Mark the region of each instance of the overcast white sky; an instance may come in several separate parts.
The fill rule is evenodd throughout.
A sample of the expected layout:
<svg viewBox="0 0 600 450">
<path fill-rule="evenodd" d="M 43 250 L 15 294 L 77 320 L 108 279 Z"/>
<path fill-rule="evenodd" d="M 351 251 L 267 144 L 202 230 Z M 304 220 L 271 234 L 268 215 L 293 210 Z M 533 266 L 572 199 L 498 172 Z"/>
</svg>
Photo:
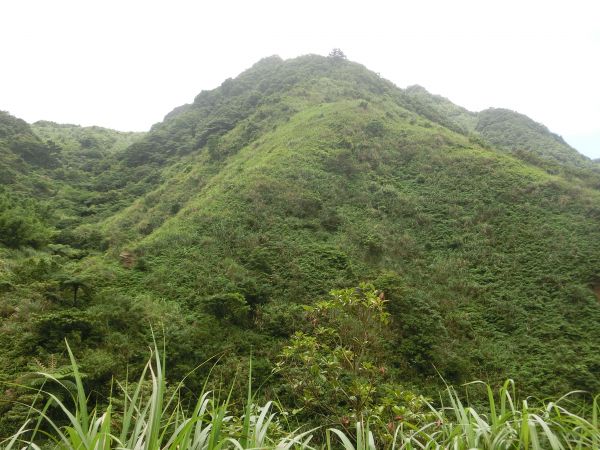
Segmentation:
<svg viewBox="0 0 600 450">
<path fill-rule="evenodd" d="M 493 106 L 514 109 L 543 123 L 587 156 L 600 157 L 600 1 L 455 0 L 367 1 L 247 1 L 19 0 L 0 1 L 0 108 L 31 122 L 42 119 L 85 125 L 97 125 L 124 130 L 146 130 L 176 106 L 190 102 L 201 90 L 216 88 L 226 77 L 233 77 L 263 57 L 275 54 L 288 58 L 309 53 L 327 54 L 332 47 L 340 47 L 350 59 L 361 63 L 403 88 L 416 83 L 473 111 Z"/>
</svg>

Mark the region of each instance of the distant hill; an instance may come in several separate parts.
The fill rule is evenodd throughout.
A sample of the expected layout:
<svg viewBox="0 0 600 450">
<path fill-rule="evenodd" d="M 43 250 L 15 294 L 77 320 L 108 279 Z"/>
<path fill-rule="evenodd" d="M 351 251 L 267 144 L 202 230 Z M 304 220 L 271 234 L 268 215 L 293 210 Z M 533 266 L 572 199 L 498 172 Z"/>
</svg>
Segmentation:
<svg viewBox="0 0 600 450">
<path fill-rule="evenodd" d="M 44 141 L 51 141 L 60 146 L 63 151 L 74 153 L 83 153 L 97 151 L 99 154 L 91 154 L 87 156 L 90 158 L 100 159 L 108 155 L 122 151 L 145 135 L 145 133 L 139 132 L 122 132 L 96 126 L 86 127 L 68 124 L 59 124 L 48 121 L 38 121 L 31 125 L 32 130 L 38 137 Z"/>
<path fill-rule="evenodd" d="M 454 104 L 443 97 L 431 94 L 420 86 L 411 86 L 404 91 L 409 100 L 410 108 L 433 121 L 462 134 L 470 135 L 472 139 L 510 152 L 520 159 L 543 168 L 551 173 L 561 173 L 566 176 L 579 178 L 595 186 L 600 186 L 600 172 L 590 159 L 571 147 L 559 136 L 549 131 L 545 126 L 534 121 L 526 116 L 510 110 L 498 108 L 490 108 L 477 113 L 469 111 Z"/>
<path fill-rule="evenodd" d="M 392 376 L 426 391 L 439 383 L 438 373 L 453 384 L 481 378 L 495 383 L 507 377 L 516 379 L 525 392 L 540 396 L 576 389 L 600 391 L 600 306 L 592 288 L 600 283 L 600 187 L 598 167 L 540 124 L 518 113 L 497 108 L 473 113 L 417 86 L 402 90 L 355 62 L 311 55 L 288 60 L 270 56 L 214 90 L 201 92 L 192 103 L 176 108 L 144 135 L 39 122 L 30 126 L 5 114 L 0 132 L 3 167 L 15 175 L 6 186 L 43 176 L 52 195 L 45 197 L 53 233 L 29 257 L 23 247 L 0 252 L 7 269 L 1 274 L 5 328 L 0 329 L 0 346 L 10 349 L 0 358 L 8 379 L 24 370 L 26 359 L 59 353 L 65 337 L 76 341 L 89 384 L 105 390 L 112 374 L 123 376 L 128 363 L 140 363 L 150 336 L 148 322 L 164 329 L 173 377 L 183 376 L 199 362 L 221 353 L 224 378 L 252 351 L 257 379 L 270 379 L 272 363 L 285 338 L 304 325 L 301 304 L 314 302 L 332 288 L 353 286 L 368 279 L 385 293 L 394 328 L 385 356 Z M 250 311 L 246 321 L 233 320 L 226 308 L 241 300 Z M 35 320 L 30 321 L 14 306 L 26 297 Z M 108 369 L 96 369 L 102 360 Z"/>
<path fill-rule="evenodd" d="M 468 134 L 474 132 L 477 126 L 478 120 L 478 114 L 467 110 L 454 104 L 446 98 L 429 93 L 426 89 L 417 85 L 406 88 L 404 94 L 408 101 L 409 108 L 426 117 L 449 128 L 462 134 Z"/>
<path fill-rule="evenodd" d="M 582 155 L 570 146 L 559 136 L 549 131 L 544 125 L 540 124 L 521 114 L 505 109 L 490 108 L 479 113 L 479 119 L 475 129 L 492 144 L 522 154 L 531 154 L 541 158 L 567 165 L 572 165 L 584 168 L 591 168 L 590 159 Z"/>
<path fill-rule="evenodd" d="M 28 124 L 23 120 L 16 118 L 5 112 L 0 111 L 0 184 L 6 184 L 15 183 L 19 177 L 27 172 L 30 166 L 40 167 L 57 165 L 57 155 L 58 149 L 50 145 L 46 145 L 39 137 L 35 135 Z"/>
</svg>

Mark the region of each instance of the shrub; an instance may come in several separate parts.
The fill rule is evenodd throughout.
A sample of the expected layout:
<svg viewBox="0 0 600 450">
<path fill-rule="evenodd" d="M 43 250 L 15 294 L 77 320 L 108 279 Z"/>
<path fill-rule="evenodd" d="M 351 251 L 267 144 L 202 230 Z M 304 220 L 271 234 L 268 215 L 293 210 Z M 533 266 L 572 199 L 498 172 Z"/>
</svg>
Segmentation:
<svg viewBox="0 0 600 450">
<path fill-rule="evenodd" d="M 247 319 L 250 311 L 250 307 L 242 294 L 235 292 L 237 293 L 224 293 L 210 296 L 204 299 L 202 303 L 205 311 L 211 314 L 220 320 L 225 320 L 236 324 L 240 324 Z"/>
</svg>

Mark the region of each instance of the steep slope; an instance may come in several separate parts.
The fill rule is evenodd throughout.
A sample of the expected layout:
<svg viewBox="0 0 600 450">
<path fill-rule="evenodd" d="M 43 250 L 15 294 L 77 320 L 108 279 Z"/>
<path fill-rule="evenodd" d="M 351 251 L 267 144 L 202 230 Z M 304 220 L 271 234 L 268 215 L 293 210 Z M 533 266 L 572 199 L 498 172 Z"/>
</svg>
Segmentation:
<svg viewBox="0 0 600 450">
<path fill-rule="evenodd" d="M 27 123 L 0 110 L 0 244 L 10 247 L 17 247 L 21 245 L 38 246 L 47 243 L 53 233 L 51 226 L 52 220 L 49 216 L 48 209 L 43 200 L 52 195 L 52 183 L 47 171 L 59 165 L 58 156 L 59 150 L 56 146 L 42 142 L 32 131 Z"/>
<path fill-rule="evenodd" d="M 590 159 L 582 155 L 572 148 L 559 136 L 551 132 L 544 126 L 519 113 L 505 109 L 490 108 L 479 113 L 476 129 L 486 140 L 495 146 L 524 154 L 528 153 L 546 160 L 569 166 L 575 166 L 581 168 L 592 168 Z"/>
<path fill-rule="evenodd" d="M 507 109 L 491 108 L 475 113 L 454 104 L 447 99 L 430 93 L 420 86 L 411 86 L 403 92 L 408 100 L 405 106 L 425 117 L 450 129 L 469 136 L 473 142 L 504 150 L 529 164 L 535 165 L 552 174 L 560 174 L 571 179 L 578 179 L 585 185 L 596 189 L 600 187 L 600 170 L 592 161 L 572 148 L 559 136 L 551 132 L 543 125 L 522 114 Z"/>
<path fill-rule="evenodd" d="M 17 188 L 35 191 L 34 184 L 35 174 L 29 173 L 36 168 L 54 167 L 58 164 L 57 155 L 59 148 L 45 143 L 35 135 L 28 124 L 23 120 L 16 118 L 5 112 L 0 111 L 0 185 L 12 185 Z"/>
<path fill-rule="evenodd" d="M 434 374 L 432 363 L 451 381 L 515 376 L 534 393 L 576 388 L 598 389 L 598 332 L 593 322 L 600 318 L 598 305 L 589 286 L 598 277 L 600 194 L 508 155 L 504 149 L 480 147 L 473 139 L 416 114 L 417 107 L 401 92 L 356 64 L 313 57 L 283 62 L 270 60 L 266 71 L 260 65 L 224 85 L 236 94 L 229 98 L 223 89 L 199 96 L 196 103 L 175 112 L 157 131 L 181 126 L 177 152 L 188 156 L 162 173 L 166 182 L 107 223 L 107 233 L 113 238 L 114 256 L 124 250 L 143 263 L 143 271 L 135 272 L 131 282 L 148 295 L 171 299 L 202 309 L 203 299 L 239 293 L 261 314 L 252 331 L 269 334 L 283 303 L 306 302 L 332 287 L 352 285 L 362 279 L 376 279 L 388 290 L 398 329 L 395 358 L 405 374 Z M 227 122 L 208 115 L 195 123 L 203 104 L 213 98 L 222 99 L 218 117 L 226 115 L 228 101 L 243 105 L 249 92 L 262 86 L 284 86 L 220 128 L 213 124 Z M 154 147 L 154 158 L 168 158 L 176 146 Z M 299 73 L 293 82 L 285 83 L 290 73 Z"/>
<path fill-rule="evenodd" d="M 418 85 L 414 85 L 407 88 L 404 92 L 405 96 L 408 100 L 408 104 L 412 110 L 427 118 L 461 134 L 467 134 L 475 132 L 478 121 L 478 114 L 467 110 L 455 104 L 443 97 L 429 93 L 426 89 Z"/>
<path fill-rule="evenodd" d="M 511 140 L 529 119 L 491 112 L 471 113 L 417 87 L 402 90 L 359 65 L 339 58 L 308 56 L 286 61 L 271 56 L 215 90 L 199 94 L 193 103 L 175 109 L 137 141 L 122 150 L 100 147 L 89 156 L 77 130 L 43 123 L 32 127 L 40 135 L 71 148 L 78 168 L 90 163 L 89 182 L 80 194 L 85 207 L 55 223 L 60 230 L 53 242 L 68 246 L 36 252 L 2 249 L 0 270 L 1 310 L 0 346 L 7 349 L 0 359 L 11 371 L 0 376 L 10 380 L 22 373 L 33 356 L 46 360 L 62 351 L 64 337 L 75 343 L 87 379 L 101 394 L 109 389 L 110 376 L 124 377 L 124 368 L 144 361 L 151 323 L 165 335 L 172 376 L 177 379 L 213 355 L 223 355 L 217 373 L 229 382 L 241 358 L 254 354 L 254 375 L 277 393 L 282 381 L 271 377 L 271 368 L 284 339 L 306 324 L 300 304 L 313 302 L 331 288 L 352 286 L 363 280 L 373 281 L 385 293 L 394 327 L 385 356 L 391 377 L 427 389 L 439 382 L 437 370 L 450 382 L 515 378 L 525 392 L 541 396 L 575 389 L 600 390 L 600 306 L 591 288 L 600 282 L 600 193 L 585 163 L 561 162 L 560 141 L 534 125 L 524 141 Z M 86 177 L 66 169 L 63 176 L 83 184 Z M 185 380 L 191 386 L 202 381 L 201 369 Z M 520 156 L 518 148 L 527 145 L 534 158 Z"/>
<path fill-rule="evenodd" d="M 62 160 L 71 172 L 78 171 L 85 171 L 88 176 L 97 174 L 108 167 L 102 165 L 111 156 L 121 152 L 144 136 L 146 133 L 136 132 L 122 132 L 95 126 L 89 127 L 67 124 L 59 124 L 48 121 L 38 121 L 31 125 L 31 131 L 44 142 L 48 142 L 60 148 L 60 153 Z"/>
<path fill-rule="evenodd" d="M 37 215 L 46 225 L 58 228 L 57 242 L 77 246 L 88 245 L 83 238 L 84 234 L 95 233 L 89 228 L 101 219 L 109 216 L 131 202 L 135 195 L 139 195 L 135 185 L 141 181 L 135 178 L 119 163 L 118 154 L 142 137 L 145 133 L 128 133 L 96 127 L 81 127 L 73 125 L 61 125 L 50 122 L 41 122 L 31 125 L 2 111 L 0 117 L 0 191 L 6 197 L 1 210 L 12 217 L 23 216 L 32 218 Z M 80 226 L 87 227 L 82 234 L 75 230 Z M 17 204 L 29 205 L 26 212 Z M 14 234 L 17 223 L 11 219 Z"/>
<path fill-rule="evenodd" d="M 98 248 L 102 247 L 104 238 L 96 225 L 99 220 L 122 208 L 118 200 L 131 203 L 132 195 L 128 191 L 127 178 L 119 175 L 116 154 L 140 137 L 143 133 L 125 133 L 92 127 L 88 128 L 44 122 L 31 125 L 6 113 L 0 113 L 0 349 L 0 440 L 13 430 L 14 426 L 28 414 L 28 405 L 35 401 L 28 390 L 7 388 L 5 382 L 27 383 L 27 376 L 40 371 L 48 371 L 64 362 L 64 337 L 75 345 L 82 340 L 87 344 L 81 348 L 88 351 L 91 358 L 119 353 L 115 350 L 103 351 L 96 340 L 90 347 L 88 337 L 102 335 L 103 326 L 110 320 L 104 308 L 88 315 L 95 321 L 86 320 L 92 296 L 91 280 L 103 274 L 103 267 L 95 262 Z M 108 173 L 121 178 L 122 186 L 110 192 L 99 180 Z M 90 380 L 100 388 L 110 367 L 106 364 L 98 371 L 90 371 Z"/>
</svg>

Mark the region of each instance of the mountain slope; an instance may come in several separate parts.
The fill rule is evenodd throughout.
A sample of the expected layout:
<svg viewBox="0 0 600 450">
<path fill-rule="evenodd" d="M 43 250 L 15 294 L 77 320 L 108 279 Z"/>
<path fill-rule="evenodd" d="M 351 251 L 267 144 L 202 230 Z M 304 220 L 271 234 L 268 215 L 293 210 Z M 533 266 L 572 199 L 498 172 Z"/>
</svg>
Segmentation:
<svg viewBox="0 0 600 450">
<path fill-rule="evenodd" d="M 85 189 L 88 205 L 68 220 L 54 222 L 58 233 L 51 246 L 30 254 L 28 249 L 2 250 L 3 319 L 0 342 L 7 350 L 3 362 L 16 361 L 6 379 L 25 370 L 27 357 L 47 358 L 61 350 L 64 336 L 75 341 L 89 382 L 102 392 L 111 376 L 124 376 L 123 367 L 142 362 L 151 322 L 165 333 L 173 377 L 185 376 L 197 363 L 222 353 L 219 372 L 226 380 L 251 350 L 256 360 L 254 375 L 276 392 L 284 381 L 270 378 L 271 368 L 284 339 L 306 324 L 300 304 L 313 302 L 332 288 L 352 286 L 367 279 L 384 291 L 394 323 L 385 358 L 391 377 L 427 390 L 439 382 L 437 371 L 450 382 L 515 378 L 526 393 L 544 395 L 576 389 L 600 391 L 600 306 L 591 288 L 600 284 L 600 194 L 592 171 L 546 130 L 532 125 L 527 118 L 498 110 L 472 113 L 416 87 L 402 90 L 359 65 L 337 58 L 307 56 L 286 61 L 271 56 L 215 90 L 199 94 L 193 103 L 175 109 L 137 141 L 122 149 L 101 148 Z M 37 124 L 32 128 L 45 138 L 60 132 L 61 126 Z M 63 146 L 81 142 L 67 126 Z M 77 161 L 87 149 L 74 145 L 69 161 Z M 186 380 L 192 385 L 201 381 L 201 370 Z M 62 183 L 57 171 L 50 170 L 51 182 Z M 22 298 L 28 298 L 27 308 L 17 308 Z M 517 151 L 526 147 L 528 158 Z"/>
<path fill-rule="evenodd" d="M 426 89 L 418 85 L 414 85 L 407 88 L 404 92 L 405 96 L 408 100 L 411 109 L 435 122 L 439 123 L 449 128 L 454 131 L 464 134 L 473 133 L 476 128 L 478 120 L 478 114 L 467 110 L 454 104 L 446 98 L 429 93 Z"/>
<path fill-rule="evenodd" d="M 525 153 L 529 152 L 544 159 L 556 162 L 560 164 L 576 166 L 582 168 L 592 168 L 590 159 L 582 155 L 572 148 L 559 136 L 551 132 L 544 126 L 519 113 L 504 109 L 490 108 L 479 113 L 476 129 L 486 140 L 495 146 L 513 151 Z"/>
<path fill-rule="evenodd" d="M 37 136 L 33 132 L 28 124 L 23 120 L 16 118 L 5 112 L 0 111 L 0 185 L 12 184 L 15 188 L 24 188 L 33 189 L 30 173 L 33 168 L 52 167 L 57 166 L 57 154 L 59 149 L 52 145 L 47 145 Z"/>
<path fill-rule="evenodd" d="M 597 303 L 588 285 L 599 276 L 600 248 L 598 244 L 599 192 L 520 161 L 501 149 L 481 147 L 466 136 L 416 114 L 403 93 L 357 65 L 315 57 L 306 59 L 312 68 L 282 94 L 265 99 L 245 116 L 203 139 L 207 126 L 198 121 L 192 144 L 179 150 L 188 156 L 163 173 L 166 183 L 107 222 L 107 233 L 114 238 L 114 255 L 124 249 L 144 261 L 145 272 L 135 275 L 146 294 L 202 305 L 202 298 L 239 292 L 267 318 L 283 302 L 305 302 L 335 286 L 353 285 L 362 279 L 380 279 L 395 296 L 389 297 L 398 327 L 397 356 L 406 373 L 431 373 L 433 363 L 448 379 L 465 380 L 480 377 L 502 378 L 510 373 L 535 391 L 549 392 L 576 386 L 594 390 L 598 384 L 598 336 L 592 323 L 600 317 Z M 280 86 L 277 75 L 299 67 L 295 59 L 258 74 L 254 86 L 242 83 L 241 94 L 264 84 Z M 196 105 L 175 114 L 173 120 L 194 115 Z M 559 368 L 561 375 L 550 380 L 546 374 Z M 582 354 L 588 355 L 576 365 L 570 361 Z M 211 96 L 227 95 L 217 89 Z M 227 83 L 235 90 L 237 79 Z"/>
<path fill-rule="evenodd" d="M 579 179 L 584 185 L 595 188 L 600 187 L 600 171 L 593 161 L 581 154 L 571 147 L 559 136 L 551 132 L 543 125 L 526 116 L 510 110 L 498 108 L 491 108 L 475 113 L 456 105 L 444 98 L 430 93 L 420 86 L 411 86 L 403 92 L 409 101 L 410 108 L 433 121 L 462 134 L 468 135 L 474 143 L 490 146 L 507 151 L 525 162 L 542 168 L 552 174 L 560 174 L 571 179 Z"/>
</svg>

